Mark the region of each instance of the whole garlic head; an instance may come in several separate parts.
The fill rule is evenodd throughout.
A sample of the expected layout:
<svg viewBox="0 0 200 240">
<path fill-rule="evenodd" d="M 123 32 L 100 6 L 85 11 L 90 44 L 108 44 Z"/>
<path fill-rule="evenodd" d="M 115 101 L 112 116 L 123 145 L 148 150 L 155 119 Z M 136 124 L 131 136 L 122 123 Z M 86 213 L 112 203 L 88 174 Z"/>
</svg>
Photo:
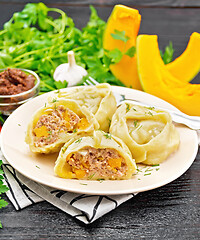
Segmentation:
<svg viewBox="0 0 200 240">
<path fill-rule="evenodd" d="M 68 63 L 65 63 L 58 66 L 55 70 L 53 77 L 55 81 L 60 81 L 62 82 L 67 81 L 68 83 L 68 87 L 73 86 L 77 84 L 82 80 L 83 76 L 85 76 L 87 75 L 87 71 L 82 67 L 76 64 L 74 53 L 73 51 L 70 51 L 67 53 L 68 57 Z"/>
</svg>

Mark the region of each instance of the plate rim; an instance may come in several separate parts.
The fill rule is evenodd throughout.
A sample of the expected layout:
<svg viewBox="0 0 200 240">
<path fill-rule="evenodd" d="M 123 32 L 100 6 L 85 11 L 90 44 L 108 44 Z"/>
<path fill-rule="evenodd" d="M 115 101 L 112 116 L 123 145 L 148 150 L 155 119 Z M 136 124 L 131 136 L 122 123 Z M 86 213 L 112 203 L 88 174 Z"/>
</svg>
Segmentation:
<svg viewBox="0 0 200 240">
<path fill-rule="evenodd" d="M 1 150 L 4 156 L 11 166 L 15 169 L 21 174 L 27 178 L 31 180 L 49 187 L 56 188 L 60 190 L 62 190 L 76 193 L 92 195 L 116 195 L 129 194 L 139 192 L 143 192 L 155 189 L 163 186 L 175 180 L 185 173 L 190 167 L 194 161 L 198 151 L 198 139 L 197 132 L 194 130 L 188 129 L 194 134 L 195 148 L 192 155 L 189 160 L 187 164 L 186 163 L 182 169 L 176 175 L 172 175 L 171 177 L 166 179 L 165 181 L 163 180 L 161 184 L 158 182 L 147 187 L 148 186 L 140 187 L 138 190 L 137 188 L 133 190 L 129 189 L 120 190 L 119 192 L 115 190 L 114 193 L 111 189 L 111 191 L 107 191 L 107 190 L 99 192 L 97 188 L 96 192 L 95 192 L 88 189 L 83 184 L 82 188 L 76 189 L 70 189 L 69 187 L 65 188 L 57 186 L 53 184 L 49 184 L 40 179 L 30 176 L 22 171 L 10 160 L 9 159 L 2 143 L 2 136 L 4 133 L 6 126 L 9 121 L 8 119 L 12 119 L 14 115 L 18 113 L 23 108 L 28 104 L 31 102 L 38 101 L 34 99 L 40 99 L 38 98 L 45 95 L 43 94 L 29 101 L 21 106 L 12 113 L 5 122 L 2 128 L 2 130 L 0 136 L 0 140 Z M 125 87 L 117 86 L 111 86 L 113 93 L 115 89 L 119 89 L 118 90 L 122 89 L 125 91 L 136 92 L 139 94 L 144 95 L 148 95 L 148 97 L 155 99 L 155 100 L 163 102 L 169 109 L 173 109 L 174 110 L 179 111 L 178 109 L 169 103 L 155 96 L 145 92 L 138 90 Z M 92 180 L 80 180 L 72 179 L 73 180 L 81 182 L 80 181 L 84 182 L 87 181 L 87 183 L 92 182 L 94 181 Z M 128 179 L 130 180 L 104 180 L 104 182 L 111 181 L 130 181 L 133 179 Z M 57 90 L 45 93 L 47 95 L 45 96 L 53 94 Z M 70 179 L 62 179 L 67 181 L 72 180 Z M 75 87 L 75 88 L 84 87 L 82 86 L 77 86 L 79 87 Z"/>
</svg>

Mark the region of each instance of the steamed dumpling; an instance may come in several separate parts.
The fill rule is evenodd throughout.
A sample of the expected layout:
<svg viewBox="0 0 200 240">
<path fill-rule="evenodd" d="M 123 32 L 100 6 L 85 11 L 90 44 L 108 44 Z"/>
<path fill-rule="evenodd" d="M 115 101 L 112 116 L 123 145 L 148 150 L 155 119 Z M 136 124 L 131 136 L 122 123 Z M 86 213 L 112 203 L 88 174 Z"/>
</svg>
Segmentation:
<svg viewBox="0 0 200 240">
<path fill-rule="evenodd" d="M 93 114 L 89 111 L 83 105 L 82 107 L 76 102 L 72 100 L 57 100 L 53 99 L 53 100 L 37 111 L 32 118 L 28 126 L 26 137 L 26 143 L 29 144 L 31 151 L 38 153 L 43 153 L 58 152 L 65 142 L 72 138 L 76 137 L 76 135 L 84 134 L 88 134 L 99 128 L 99 125 Z"/>
<path fill-rule="evenodd" d="M 111 86 L 109 84 L 105 83 L 104 84 L 100 84 L 93 86 L 87 86 L 71 89 L 67 89 L 67 91 L 62 91 L 57 94 L 58 98 L 72 99 L 76 100 L 81 106 L 86 106 L 91 113 L 95 115 L 96 118 L 100 125 L 100 129 L 104 131 L 108 131 L 112 116 L 116 110 L 116 100 L 111 90 Z"/>
<path fill-rule="evenodd" d="M 127 179 L 131 178 L 136 169 L 135 161 L 132 159 L 130 151 L 127 147 L 120 139 L 102 131 L 99 130 L 94 132 L 92 136 L 88 136 L 73 140 L 68 141 L 62 148 L 57 159 L 54 170 L 59 177 L 72 179 L 70 178 L 93 180 L 97 180 L 102 179 L 106 180 L 111 179 L 111 180 L 118 179 Z"/>
<path fill-rule="evenodd" d="M 151 108 L 130 104 L 132 103 L 123 103 L 117 110 L 113 116 L 110 129 L 110 133 L 122 139 L 129 148 L 131 152 L 133 157 L 137 163 L 142 162 L 142 163 L 151 165 L 154 164 L 158 164 L 165 160 L 168 156 L 178 148 L 179 144 L 179 135 L 175 127 L 172 123 L 172 120 L 170 114 L 164 111 L 153 109 L 155 108 Z"/>
</svg>

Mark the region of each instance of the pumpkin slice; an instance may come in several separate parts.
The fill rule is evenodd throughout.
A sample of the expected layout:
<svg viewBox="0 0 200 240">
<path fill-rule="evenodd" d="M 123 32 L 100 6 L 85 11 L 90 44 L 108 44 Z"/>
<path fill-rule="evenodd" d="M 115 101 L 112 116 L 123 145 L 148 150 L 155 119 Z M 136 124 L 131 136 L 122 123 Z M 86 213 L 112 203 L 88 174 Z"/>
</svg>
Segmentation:
<svg viewBox="0 0 200 240">
<path fill-rule="evenodd" d="M 200 109 L 198 105 L 200 102 L 200 85 L 196 84 L 192 84 L 182 81 L 182 79 L 175 78 L 168 70 L 165 65 L 160 55 L 158 44 L 158 40 L 156 35 L 140 35 L 137 39 L 136 49 L 137 53 L 137 62 L 139 77 L 144 91 L 161 98 L 172 104 L 185 113 L 191 115 L 196 115 L 200 116 Z"/>
<path fill-rule="evenodd" d="M 139 14 L 138 10 L 121 5 L 115 5 L 115 6 L 107 22 L 106 28 L 104 34 L 103 41 L 103 45 L 104 49 L 109 50 L 118 49 L 123 52 L 125 52 L 136 44 L 136 38 L 138 34 L 141 19 L 141 15 Z M 136 89 L 142 89 L 139 79 L 137 71 L 137 67 L 136 54 L 132 57 L 125 55 L 123 56 L 119 63 L 113 64 L 110 65 L 110 69 L 113 74 L 128 87 L 132 87 Z M 115 33 L 116 30 L 120 32 L 125 31 L 125 35 L 130 39 L 126 43 L 120 40 L 113 38 L 111 34 Z"/>
<path fill-rule="evenodd" d="M 190 37 L 187 47 L 183 53 L 177 58 L 172 62 L 166 65 L 168 71 L 175 77 L 181 80 L 186 82 L 190 82 L 198 73 L 200 70 L 200 62 L 199 58 L 200 46 L 200 34 L 196 32 L 194 32 Z"/>
</svg>

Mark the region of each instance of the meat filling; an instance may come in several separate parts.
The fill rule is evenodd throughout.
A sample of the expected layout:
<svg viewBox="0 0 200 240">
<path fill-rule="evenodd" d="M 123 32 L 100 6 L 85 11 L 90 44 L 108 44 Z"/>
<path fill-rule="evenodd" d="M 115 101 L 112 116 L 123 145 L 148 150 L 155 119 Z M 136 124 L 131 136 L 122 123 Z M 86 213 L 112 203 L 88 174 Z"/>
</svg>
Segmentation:
<svg viewBox="0 0 200 240">
<path fill-rule="evenodd" d="M 34 143 L 36 147 L 40 147 L 54 143 L 58 138 L 60 133 L 63 132 L 67 132 L 71 133 L 76 131 L 76 128 L 78 124 L 81 120 L 78 115 L 68 108 L 63 107 L 65 106 L 60 105 L 55 109 L 50 112 L 50 113 L 42 115 L 39 119 L 33 131 L 34 137 L 35 135 Z"/>
<path fill-rule="evenodd" d="M 72 167 L 72 172 L 74 172 L 77 176 L 77 178 L 83 178 L 92 179 L 95 175 L 95 173 L 101 179 L 105 179 L 103 178 L 110 179 L 115 179 L 119 177 L 121 177 L 125 175 L 127 171 L 127 165 L 123 157 L 120 156 L 118 152 L 114 149 L 108 148 L 98 149 L 90 147 L 85 147 L 87 148 L 84 148 L 78 152 L 68 155 L 67 160 L 68 164 Z"/>
</svg>

